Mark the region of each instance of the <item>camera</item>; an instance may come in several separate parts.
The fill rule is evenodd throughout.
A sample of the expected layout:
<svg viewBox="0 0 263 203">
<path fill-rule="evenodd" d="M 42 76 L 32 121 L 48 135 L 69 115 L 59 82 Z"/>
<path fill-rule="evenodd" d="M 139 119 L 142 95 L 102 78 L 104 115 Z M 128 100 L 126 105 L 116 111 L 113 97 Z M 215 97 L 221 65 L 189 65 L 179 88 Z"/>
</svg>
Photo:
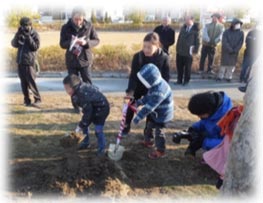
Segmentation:
<svg viewBox="0 0 263 203">
<path fill-rule="evenodd" d="M 176 144 L 180 144 L 181 140 L 182 139 L 186 139 L 191 142 L 192 141 L 196 139 L 201 136 L 205 136 L 204 133 L 201 133 L 197 131 L 191 127 L 187 130 L 181 131 L 180 132 L 176 132 L 173 136 L 172 141 Z"/>
<path fill-rule="evenodd" d="M 21 33 L 18 37 L 18 44 L 20 45 L 24 45 L 25 41 L 25 36 L 22 34 Z"/>
<path fill-rule="evenodd" d="M 187 131 L 182 131 L 180 132 L 176 132 L 173 136 L 172 141 L 176 144 L 180 144 L 182 138 L 183 139 L 188 139 L 190 142 L 191 138 L 191 133 Z"/>
</svg>

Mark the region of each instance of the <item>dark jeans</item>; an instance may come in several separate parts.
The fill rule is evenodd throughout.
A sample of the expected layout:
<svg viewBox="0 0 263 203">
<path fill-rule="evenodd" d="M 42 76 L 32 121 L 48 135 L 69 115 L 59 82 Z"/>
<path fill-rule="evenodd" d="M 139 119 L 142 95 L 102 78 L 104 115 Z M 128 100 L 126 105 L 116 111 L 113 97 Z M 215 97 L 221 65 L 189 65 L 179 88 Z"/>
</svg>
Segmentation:
<svg viewBox="0 0 263 203">
<path fill-rule="evenodd" d="M 183 76 L 184 78 L 184 83 L 188 83 L 190 81 L 191 75 L 191 70 L 192 62 L 193 60 L 191 56 L 182 56 L 178 54 L 176 56 L 177 73 L 177 81 L 178 83 L 182 83 L 183 81 Z"/>
<path fill-rule="evenodd" d="M 145 142 L 150 142 L 152 139 L 154 133 L 155 145 L 158 151 L 163 152 L 165 151 L 165 127 L 166 125 L 162 123 L 157 123 L 152 120 L 149 117 L 148 120 L 146 124 L 146 127 L 144 132 L 144 136 Z"/>
<path fill-rule="evenodd" d="M 216 51 L 215 47 L 211 47 L 209 46 L 203 45 L 201 51 L 201 56 L 200 60 L 199 69 L 200 71 L 204 71 L 204 68 L 206 57 L 208 57 L 208 66 L 207 71 L 211 71 L 212 70 L 212 66 L 214 62 L 214 58 L 215 52 Z"/>
<path fill-rule="evenodd" d="M 98 151 L 101 152 L 104 150 L 105 150 L 106 142 L 106 140 L 105 135 L 103 131 L 104 125 L 95 125 L 95 134 L 97 138 L 98 147 Z M 89 133 L 89 127 L 83 129 L 83 133 L 85 136 L 85 137 L 82 142 L 83 144 L 88 145 L 90 144 Z"/>
<path fill-rule="evenodd" d="M 191 140 L 188 147 L 193 152 L 195 152 L 201 148 L 202 148 L 202 145 L 205 138 L 205 133 L 195 133 L 193 134 L 192 135 Z"/>
<path fill-rule="evenodd" d="M 41 97 L 38 90 L 37 86 L 35 82 L 36 75 L 35 70 L 33 66 L 23 65 L 19 65 L 18 68 L 18 74 L 21 82 L 21 86 L 24 97 L 24 103 L 26 104 L 30 104 L 31 102 L 29 94 L 29 89 L 30 89 L 33 95 L 35 101 L 41 101 Z"/>
<path fill-rule="evenodd" d="M 84 144 L 88 145 L 89 143 L 89 126 L 92 122 L 95 126 L 95 134 L 97 138 L 98 144 L 98 151 L 101 152 L 105 149 L 106 143 L 105 135 L 104 134 L 103 130 L 105 122 L 110 112 L 110 108 L 109 107 L 105 107 L 104 109 L 97 113 L 95 110 L 93 113 L 94 115 L 91 119 L 87 126 L 83 128 L 83 134 L 86 135 L 83 141 Z M 99 116 L 96 116 L 97 115 Z"/>
<path fill-rule="evenodd" d="M 90 71 L 90 67 L 83 67 L 81 68 L 69 68 L 68 70 L 68 74 L 73 74 L 79 76 L 79 73 L 81 77 L 83 82 L 92 84 Z M 71 101 L 72 105 L 76 110 L 78 107 L 74 102 L 71 96 Z"/>
<path fill-rule="evenodd" d="M 249 72 L 250 68 L 253 64 L 253 60 L 249 57 L 250 56 L 244 55 L 242 66 L 242 69 L 240 75 L 240 81 L 243 82 L 241 81 L 247 82 L 249 76 Z"/>
</svg>

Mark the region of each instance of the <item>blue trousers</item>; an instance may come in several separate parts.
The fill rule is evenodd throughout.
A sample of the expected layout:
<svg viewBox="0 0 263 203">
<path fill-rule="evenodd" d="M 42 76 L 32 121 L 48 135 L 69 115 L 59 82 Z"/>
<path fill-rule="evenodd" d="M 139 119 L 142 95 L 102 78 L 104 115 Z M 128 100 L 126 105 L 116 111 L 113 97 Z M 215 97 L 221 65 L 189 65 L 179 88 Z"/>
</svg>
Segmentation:
<svg viewBox="0 0 263 203">
<path fill-rule="evenodd" d="M 103 131 L 104 125 L 95 125 L 95 134 L 97 138 L 98 146 L 98 152 L 103 152 L 105 148 L 106 144 L 106 141 L 105 136 Z M 89 129 L 88 127 L 83 129 L 83 134 L 86 135 L 83 141 L 82 142 L 83 144 L 87 144 L 88 146 L 89 142 Z"/>
</svg>

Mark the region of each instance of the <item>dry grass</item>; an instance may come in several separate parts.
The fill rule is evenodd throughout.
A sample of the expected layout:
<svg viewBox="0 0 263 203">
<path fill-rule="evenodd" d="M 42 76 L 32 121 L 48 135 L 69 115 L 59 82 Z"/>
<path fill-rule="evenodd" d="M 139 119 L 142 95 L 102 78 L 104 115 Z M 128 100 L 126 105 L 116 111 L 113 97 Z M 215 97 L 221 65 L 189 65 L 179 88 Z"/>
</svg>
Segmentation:
<svg viewBox="0 0 263 203">
<path fill-rule="evenodd" d="M 117 45 L 124 44 L 130 49 L 133 44 L 137 44 L 142 42 L 146 32 L 98 32 L 98 33 L 100 40 L 98 47 L 105 45 Z M 40 37 L 41 41 L 41 48 L 42 48 L 55 45 L 59 45 L 60 32 L 58 31 L 52 31 L 48 32 L 39 32 Z M 8 32 L 5 34 L 4 47 L 11 47 L 10 43 L 13 37 L 14 37 L 14 33 Z"/>
<path fill-rule="evenodd" d="M 9 190 L 13 194 L 22 195 L 26 192 L 44 194 L 51 191 L 56 195 L 70 195 L 64 191 L 66 183 L 67 189 L 72 186 L 71 193 L 75 190 L 74 195 L 85 195 L 85 191 L 79 192 L 68 182 L 59 183 L 59 178 L 57 179 L 56 186 L 51 186 L 45 182 L 48 174 L 53 174 L 53 180 L 56 176 L 53 173 L 54 167 L 58 167 L 64 159 L 65 150 L 59 144 L 60 138 L 66 133 L 74 129 L 81 116 L 71 113 L 71 106 L 69 98 L 65 93 L 43 93 L 43 103 L 41 109 L 25 107 L 21 105 L 23 100 L 21 94 L 9 93 L 8 98 L 7 105 L 9 109 L 8 118 L 9 127 L 8 129 L 12 147 L 10 151 L 9 162 L 13 170 L 15 175 L 10 174 L 9 179 L 13 188 Z M 126 183 L 114 177 L 108 177 L 103 188 L 105 189 L 99 189 L 100 195 L 105 196 L 117 195 L 122 196 L 119 192 L 111 189 L 111 187 L 128 187 L 129 189 L 126 194 L 134 196 L 171 197 L 175 198 L 184 196 L 191 197 L 214 197 L 218 192 L 214 186 L 217 176 L 209 167 L 200 164 L 201 156 L 201 151 L 195 160 L 186 159 L 183 154 L 188 142 L 184 142 L 180 145 L 174 145 L 171 140 L 171 134 L 179 130 L 186 129 L 193 122 L 197 119 L 188 112 L 186 108 L 187 100 L 175 97 L 175 118 L 173 122 L 167 130 L 167 157 L 158 161 L 152 161 L 147 158 L 147 154 L 149 150 L 139 147 L 138 143 L 142 138 L 144 121 L 137 127 L 133 127 L 130 138 L 123 140 L 122 144 L 127 148 L 121 163 L 122 169 L 129 179 Z M 105 132 L 108 144 L 114 143 L 118 132 L 121 114 L 122 100 L 120 97 L 108 96 L 111 106 L 111 113 L 105 125 Z M 96 138 L 92 132 L 91 137 L 91 144 L 96 146 Z M 42 190 L 35 189 L 41 184 L 49 188 Z M 25 170 L 31 170 L 30 174 L 25 175 Z M 94 171 L 98 163 L 95 160 Z M 93 150 L 88 154 L 94 154 Z M 44 182 L 36 182 L 43 179 Z"/>
<path fill-rule="evenodd" d="M 94 71 L 119 71 L 126 72 L 129 70 L 133 54 L 140 50 L 142 46 L 142 42 L 146 32 L 112 32 L 98 32 L 100 40 L 100 44 L 93 50 L 94 58 L 95 58 L 93 67 Z M 64 55 L 64 51 L 59 46 L 59 31 L 55 31 L 51 32 L 40 32 L 41 44 L 41 48 L 38 52 L 38 56 L 40 65 L 42 71 L 60 71 L 65 70 Z M 14 34 L 14 33 L 7 32 L 5 35 L 4 46 L 9 48 L 8 50 L 9 54 L 7 58 L 7 64 L 9 64 L 7 70 L 16 71 L 16 64 L 15 60 L 16 56 L 16 51 L 10 48 L 11 47 L 10 42 Z M 170 49 L 170 62 L 171 72 L 176 71 L 176 57 L 175 44 Z M 218 46 L 215 58 L 214 68 L 215 72 L 220 67 L 221 46 L 222 45 Z M 197 71 L 199 67 L 200 54 L 193 57 L 193 61 L 192 68 L 193 72 Z M 236 70 L 235 73 L 239 74 L 242 61 L 243 57 L 244 45 L 240 52 Z M 178 34 L 177 32 L 176 36 L 177 38 Z"/>
</svg>

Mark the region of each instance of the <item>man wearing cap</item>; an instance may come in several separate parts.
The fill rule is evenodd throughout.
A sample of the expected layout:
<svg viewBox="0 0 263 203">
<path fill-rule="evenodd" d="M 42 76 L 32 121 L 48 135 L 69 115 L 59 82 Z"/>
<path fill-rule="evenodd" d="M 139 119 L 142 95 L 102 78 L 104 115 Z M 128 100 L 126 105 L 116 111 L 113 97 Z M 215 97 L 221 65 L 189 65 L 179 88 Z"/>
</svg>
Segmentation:
<svg viewBox="0 0 263 203">
<path fill-rule="evenodd" d="M 90 69 L 92 65 L 92 55 L 91 48 L 92 48 L 99 44 L 99 39 L 95 29 L 92 24 L 85 19 L 85 13 L 84 9 L 80 8 L 74 8 L 72 12 L 72 16 L 71 17 L 66 24 L 62 27 L 60 35 L 60 44 L 61 48 L 66 49 L 66 63 L 68 74 L 74 74 L 78 76 L 80 75 L 83 81 L 87 83 L 91 83 Z M 80 112 L 79 111 L 78 107 L 72 102 L 74 108 L 76 112 Z"/>
<path fill-rule="evenodd" d="M 170 26 L 171 21 L 170 17 L 166 16 L 163 18 L 162 25 L 157 26 L 154 30 L 159 36 L 161 45 L 162 48 L 165 53 L 169 54 L 169 47 L 173 45 L 175 41 L 175 33 L 174 29 Z"/>
<path fill-rule="evenodd" d="M 204 68 L 206 57 L 208 57 L 208 65 L 207 72 L 212 72 L 212 67 L 217 44 L 221 41 L 222 35 L 224 31 L 224 26 L 220 22 L 221 15 L 219 13 L 215 13 L 211 16 L 212 18 L 212 22 L 208 24 L 207 23 L 203 29 L 202 44 L 200 63 L 199 66 L 199 70 L 200 72 L 204 72 Z"/>
<path fill-rule="evenodd" d="M 32 103 L 29 94 L 29 88 L 33 94 L 34 100 L 34 104 L 38 106 L 41 102 L 41 97 L 38 90 L 37 86 L 35 82 L 36 74 L 34 66 L 35 66 L 36 56 L 36 52 L 39 48 L 40 44 L 39 36 L 37 32 L 32 28 L 32 24 L 31 19 L 27 17 L 20 18 L 20 25 L 14 37 L 11 42 L 11 44 L 13 47 L 18 49 L 17 53 L 17 57 L 16 61 L 18 65 L 18 74 L 21 82 L 21 86 L 24 97 L 24 105 L 29 107 Z"/>
</svg>

